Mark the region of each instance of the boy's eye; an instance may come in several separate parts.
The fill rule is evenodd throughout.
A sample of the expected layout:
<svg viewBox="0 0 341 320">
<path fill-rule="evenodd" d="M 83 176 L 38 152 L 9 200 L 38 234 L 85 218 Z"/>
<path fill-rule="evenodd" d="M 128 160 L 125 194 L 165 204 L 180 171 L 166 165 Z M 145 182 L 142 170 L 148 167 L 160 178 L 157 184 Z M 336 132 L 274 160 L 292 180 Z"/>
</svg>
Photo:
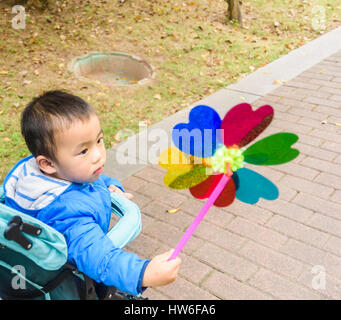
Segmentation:
<svg viewBox="0 0 341 320">
<path fill-rule="evenodd" d="M 96 142 L 99 144 L 103 142 L 103 137 L 102 137 Z"/>
<path fill-rule="evenodd" d="M 80 154 L 81 155 L 83 155 L 87 153 L 88 149 L 85 149 L 81 151 Z"/>
</svg>

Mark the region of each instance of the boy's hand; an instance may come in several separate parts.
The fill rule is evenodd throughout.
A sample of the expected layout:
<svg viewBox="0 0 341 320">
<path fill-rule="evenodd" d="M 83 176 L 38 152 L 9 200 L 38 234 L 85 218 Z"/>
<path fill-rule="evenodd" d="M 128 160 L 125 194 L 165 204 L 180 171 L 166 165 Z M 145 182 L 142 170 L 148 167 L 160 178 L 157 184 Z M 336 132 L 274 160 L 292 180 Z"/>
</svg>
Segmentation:
<svg viewBox="0 0 341 320">
<path fill-rule="evenodd" d="M 134 198 L 134 196 L 130 193 L 126 193 L 121 190 L 121 189 L 113 185 L 110 185 L 108 188 L 110 192 L 113 192 L 118 193 L 122 195 L 128 199 L 130 200 Z"/>
<path fill-rule="evenodd" d="M 173 249 L 165 253 L 160 255 L 155 256 L 149 263 L 146 268 L 143 279 L 142 284 L 143 287 L 160 286 L 168 284 L 172 282 L 176 279 L 181 262 L 181 259 L 178 257 L 172 260 L 168 261 L 173 251 Z"/>
</svg>

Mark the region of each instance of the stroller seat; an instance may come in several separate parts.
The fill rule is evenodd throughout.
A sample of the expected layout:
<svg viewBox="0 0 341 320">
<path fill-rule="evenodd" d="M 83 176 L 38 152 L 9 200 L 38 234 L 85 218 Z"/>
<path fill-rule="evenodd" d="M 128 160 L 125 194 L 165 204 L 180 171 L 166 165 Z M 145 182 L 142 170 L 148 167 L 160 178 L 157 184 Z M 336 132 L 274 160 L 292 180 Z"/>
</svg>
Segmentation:
<svg viewBox="0 0 341 320">
<path fill-rule="evenodd" d="M 115 288 L 99 284 L 77 270 L 76 267 L 67 263 L 67 246 L 64 236 L 56 230 L 37 219 L 4 205 L 5 200 L 3 188 L 0 184 L 0 298 L 5 299 L 40 299 L 65 300 L 94 299 L 144 299 L 139 296 L 135 296 L 119 291 Z M 122 248 L 135 238 L 141 232 L 141 217 L 139 209 L 136 204 L 119 194 L 111 192 L 111 203 L 112 211 L 120 220 L 108 231 L 107 235 L 116 247 Z"/>
</svg>

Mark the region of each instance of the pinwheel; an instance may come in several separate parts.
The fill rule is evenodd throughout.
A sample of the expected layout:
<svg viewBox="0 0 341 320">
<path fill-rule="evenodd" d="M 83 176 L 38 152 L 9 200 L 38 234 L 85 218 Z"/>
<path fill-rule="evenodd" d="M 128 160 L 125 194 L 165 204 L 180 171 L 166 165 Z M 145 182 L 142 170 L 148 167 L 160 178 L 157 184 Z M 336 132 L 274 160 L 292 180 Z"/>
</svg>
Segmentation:
<svg viewBox="0 0 341 320">
<path fill-rule="evenodd" d="M 167 186 L 174 189 L 188 189 L 195 198 L 202 199 L 207 199 L 203 207 L 187 230 L 175 249 L 170 259 L 174 259 L 180 252 L 211 206 L 224 207 L 230 205 L 236 198 L 244 203 L 253 204 L 257 203 L 260 197 L 271 201 L 278 198 L 279 192 L 275 184 L 262 175 L 244 166 L 245 163 L 256 165 L 279 165 L 290 161 L 298 156 L 299 151 L 290 147 L 299 140 L 297 135 L 285 132 L 280 132 L 261 139 L 250 146 L 246 147 L 253 140 L 270 124 L 274 115 L 274 109 L 269 105 L 264 105 L 253 111 L 250 104 L 244 103 L 237 105 L 228 111 L 222 121 L 217 112 L 211 107 L 204 105 L 198 105 L 190 111 L 188 123 L 179 123 L 172 129 L 172 140 L 175 144 L 159 155 L 159 165 L 168 171 L 163 180 Z"/>
</svg>

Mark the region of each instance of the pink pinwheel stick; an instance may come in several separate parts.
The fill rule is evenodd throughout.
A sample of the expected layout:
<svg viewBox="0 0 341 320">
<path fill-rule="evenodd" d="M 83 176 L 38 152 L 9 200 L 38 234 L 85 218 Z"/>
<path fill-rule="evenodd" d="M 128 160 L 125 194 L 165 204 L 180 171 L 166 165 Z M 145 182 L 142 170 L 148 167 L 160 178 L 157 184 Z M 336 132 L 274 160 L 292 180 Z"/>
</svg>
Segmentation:
<svg viewBox="0 0 341 320">
<path fill-rule="evenodd" d="M 177 245 L 171 256 L 168 260 L 171 260 L 176 258 L 183 248 L 193 233 L 204 217 L 208 211 L 217 199 L 224 188 L 231 178 L 231 176 L 227 176 L 224 174 L 219 182 L 211 194 L 201 210 L 192 223 L 188 228 L 185 233 L 184 235 Z"/>
</svg>

